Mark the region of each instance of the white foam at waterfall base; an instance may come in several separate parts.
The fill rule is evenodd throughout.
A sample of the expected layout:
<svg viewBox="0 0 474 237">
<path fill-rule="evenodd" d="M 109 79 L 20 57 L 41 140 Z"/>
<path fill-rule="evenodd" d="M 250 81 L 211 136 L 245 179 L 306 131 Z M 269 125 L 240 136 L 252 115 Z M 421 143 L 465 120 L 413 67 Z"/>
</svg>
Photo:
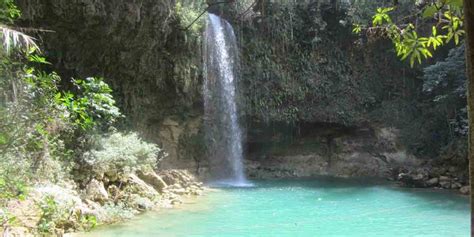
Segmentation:
<svg viewBox="0 0 474 237">
<path fill-rule="evenodd" d="M 255 184 L 252 183 L 247 180 L 245 180 L 241 182 L 233 180 L 216 180 L 218 181 L 213 181 L 206 183 L 206 186 L 213 188 L 224 188 L 228 187 L 243 188 L 256 187 Z"/>
</svg>

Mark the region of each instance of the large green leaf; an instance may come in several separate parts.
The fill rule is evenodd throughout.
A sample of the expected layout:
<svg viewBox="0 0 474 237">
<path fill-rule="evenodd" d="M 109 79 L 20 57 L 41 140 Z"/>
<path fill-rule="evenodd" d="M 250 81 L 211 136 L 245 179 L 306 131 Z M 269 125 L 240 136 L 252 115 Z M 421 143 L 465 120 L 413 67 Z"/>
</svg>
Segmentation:
<svg viewBox="0 0 474 237">
<path fill-rule="evenodd" d="M 422 13 L 423 18 L 432 18 L 438 10 L 436 6 L 435 5 L 431 5 L 427 7 L 426 7 L 423 12 L 423 15 Z"/>
<path fill-rule="evenodd" d="M 463 0 L 446 0 L 446 4 L 457 7 L 459 7 L 459 8 L 463 6 Z"/>
</svg>

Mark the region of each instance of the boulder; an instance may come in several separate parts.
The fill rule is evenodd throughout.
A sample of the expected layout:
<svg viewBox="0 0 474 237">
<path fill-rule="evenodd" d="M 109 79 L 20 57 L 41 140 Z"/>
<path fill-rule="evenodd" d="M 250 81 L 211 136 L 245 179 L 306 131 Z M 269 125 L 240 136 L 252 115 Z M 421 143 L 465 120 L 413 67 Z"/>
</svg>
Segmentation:
<svg viewBox="0 0 474 237">
<path fill-rule="evenodd" d="M 416 187 L 414 188 L 422 187 L 426 187 L 426 183 L 423 180 L 424 176 L 421 174 L 416 174 L 400 173 L 397 178 L 401 183 L 408 187 Z"/>
<path fill-rule="evenodd" d="M 175 185 L 168 186 L 166 190 L 167 192 L 178 195 L 178 196 L 187 194 L 189 189 L 191 188 L 184 188 L 179 184 L 173 184 Z"/>
<path fill-rule="evenodd" d="M 440 176 L 439 179 L 440 183 L 441 182 L 447 181 L 445 182 L 452 181 L 450 180 L 452 179 L 447 176 Z"/>
<path fill-rule="evenodd" d="M 451 188 L 451 182 L 449 181 L 440 181 L 439 183 L 442 188 L 449 189 Z"/>
<path fill-rule="evenodd" d="M 134 174 L 129 174 L 127 178 L 127 184 L 131 189 L 132 193 L 138 194 L 138 195 L 152 199 L 156 198 L 159 195 L 157 191 L 151 186 Z"/>
<path fill-rule="evenodd" d="M 164 181 L 167 185 L 179 184 L 185 187 L 191 183 L 192 183 L 196 180 L 195 179 L 188 171 L 184 170 L 167 170 L 159 173 L 159 175 Z"/>
<path fill-rule="evenodd" d="M 468 195 L 470 192 L 470 186 L 464 186 L 460 188 L 460 193 L 464 195 Z"/>
<path fill-rule="evenodd" d="M 141 197 L 141 196 L 136 194 L 132 194 L 130 197 L 131 201 L 130 200 L 130 205 L 135 209 L 142 211 L 149 210 L 153 208 L 154 206 L 154 202 L 153 202 L 149 199 L 145 197 Z"/>
<path fill-rule="evenodd" d="M 426 184 L 431 187 L 438 185 L 439 181 L 439 179 L 435 177 L 436 178 L 432 178 L 426 181 Z"/>
<path fill-rule="evenodd" d="M 103 183 L 95 179 L 92 179 L 86 187 L 86 198 L 91 200 L 96 201 L 103 203 L 109 199 L 109 196 L 105 188 Z"/>
<path fill-rule="evenodd" d="M 173 189 L 172 192 L 178 195 L 183 195 L 187 193 L 186 189 L 182 188 L 177 188 L 179 189 Z"/>
<path fill-rule="evenodd" d="M 463 185 L 458 182 L 455 182 L 451 183 L 451 189 L 458 189 L 462 187 L 462 186 Z"/>
<path fill-rule="evenodd" d="M 142 172 L 138 173 L 139 178 L 140 178 L 148 184 L 155 188 L 157 191 L 161 192 L 168 186 L 162 178 L 154 172 L 152 171 L 148 172 Z"/>
</svg>

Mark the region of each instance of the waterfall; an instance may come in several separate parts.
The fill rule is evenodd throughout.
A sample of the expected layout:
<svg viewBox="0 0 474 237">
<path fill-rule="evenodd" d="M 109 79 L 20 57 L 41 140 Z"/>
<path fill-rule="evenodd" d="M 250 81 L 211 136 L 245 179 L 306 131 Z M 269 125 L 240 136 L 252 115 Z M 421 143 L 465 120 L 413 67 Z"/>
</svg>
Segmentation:
<svg viewBox="0 0 474 237">
<path fill-rule="evenodd" d="M 213 14 L 209 14 L 204 38 L 204 90 L 205 126 L 209 160 L 212 174 L 218 183 L 235 186 L 243 186 L 248 185 L 245 175 L 243 164 L 242 131 L 239 121 L 237 104 L 236 83 L 238 72 L 238 50 L 235 35 L 232 26 L 225 20 Z"/>
</svg>

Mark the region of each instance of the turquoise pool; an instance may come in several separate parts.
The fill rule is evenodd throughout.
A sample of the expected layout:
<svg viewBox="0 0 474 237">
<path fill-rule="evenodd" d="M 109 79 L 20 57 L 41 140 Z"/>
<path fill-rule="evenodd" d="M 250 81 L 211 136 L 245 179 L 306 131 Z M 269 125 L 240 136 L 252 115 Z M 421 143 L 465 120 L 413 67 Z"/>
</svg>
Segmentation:
<svg viewBox="0 0 474 237">
<path fill-rule="evenodd" d="M 274 181 L 253 181 L 255 187 L 237 188 L 225 187 L 209 192 L 204 196 L 192 199 L 178 208 L 148 213 L 123 224 L 102 227 L 84 235 L 89 236 L 217 236 L 221 237 L 234 236 L 444 236 L 469 236 L 469 203 L 467 197 L 448 192 L 429 190 L 399 188 L 389 183 L 363 179 L 355 179 L 318 178 L 311 180 Z"/>
</svg>

